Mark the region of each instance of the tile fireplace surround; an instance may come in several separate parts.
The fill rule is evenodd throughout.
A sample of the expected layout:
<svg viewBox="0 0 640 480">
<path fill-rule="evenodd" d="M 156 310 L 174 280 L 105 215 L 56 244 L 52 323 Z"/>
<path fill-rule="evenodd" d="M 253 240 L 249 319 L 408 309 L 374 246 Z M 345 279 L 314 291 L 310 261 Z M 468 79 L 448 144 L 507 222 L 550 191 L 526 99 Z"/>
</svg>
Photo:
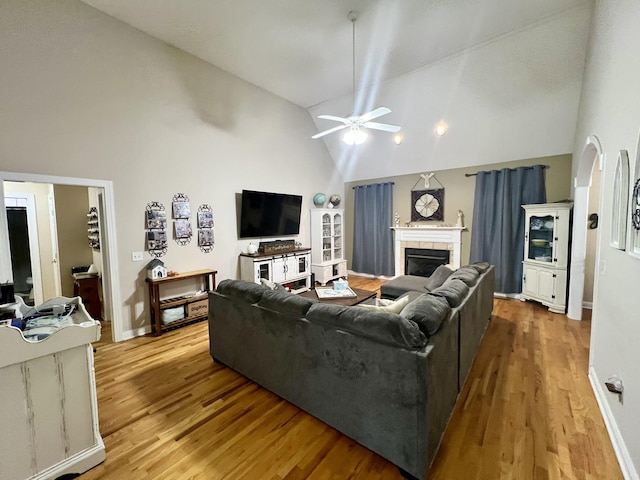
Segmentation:
<svg viewBox="0 0 640 480">
<path fill-rule="evenodd" d="M 456 269 L 460 267 L 461 257 L 461 232 L 467 228 L 461 227 L 419 226 L 421 227 L 391 227 L 394 232 L 395 276 L 404 274 L 405 257 L 404 253 L 406 248 L 420 248 L 450 250 L 450 259 L 449 268 Z"/>
</svg>

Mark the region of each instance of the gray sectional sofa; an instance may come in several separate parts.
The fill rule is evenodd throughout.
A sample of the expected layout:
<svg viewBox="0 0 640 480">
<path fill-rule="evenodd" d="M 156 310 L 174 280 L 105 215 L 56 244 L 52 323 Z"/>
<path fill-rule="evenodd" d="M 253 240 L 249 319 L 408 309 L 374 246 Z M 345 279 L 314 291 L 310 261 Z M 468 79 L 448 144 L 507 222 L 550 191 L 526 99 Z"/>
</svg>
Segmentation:
<svg viewBox="0 0 640 480">
<path fill-rule="evenodd" d="M 396 465 L 409 477 L 426 479 L 457 398 L 490 318 L 493 305 L 494 272 L 492 265 L 478 264 L 460 268 L 430 290 L 400 292 L 400 301 L 406 304 L 400 313 L 390 312 L 394 305 L 380 309 L 360 306 L 344 307 L 315 301 L 241 280 L 223 280 L 209 296 L 209 327 L 210 353 L 214 360 L 233 369 L 343 433 Z"/>
</svg>

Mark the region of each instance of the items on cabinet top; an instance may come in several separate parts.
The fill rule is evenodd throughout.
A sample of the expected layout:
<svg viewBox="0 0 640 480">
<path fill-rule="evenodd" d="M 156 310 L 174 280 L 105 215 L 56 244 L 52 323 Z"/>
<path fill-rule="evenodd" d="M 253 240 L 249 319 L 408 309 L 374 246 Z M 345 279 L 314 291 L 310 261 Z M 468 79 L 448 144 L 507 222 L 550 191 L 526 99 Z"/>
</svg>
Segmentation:
<svg viewBox="0 0 640 480">
<path fill-rule="evenodd" d="M 7 327 L 19 330 L 24 340 L 30 342 L 38 342 L 45 339 L 64 328 L 75 326 L 88 327 L 99 326 L 99 322 L 89 317 L 80 297 L 69 298 L 65 297 L 54 298 L 35 307 L 27 306 L 21 297 L 17 296 L 15 303 L 3 305 L 0 309 L 0 327 Z M 90 332 L 88 342 L 99 339 L 99 329 L 96 337 L 96 332 Z"/>
</svg>

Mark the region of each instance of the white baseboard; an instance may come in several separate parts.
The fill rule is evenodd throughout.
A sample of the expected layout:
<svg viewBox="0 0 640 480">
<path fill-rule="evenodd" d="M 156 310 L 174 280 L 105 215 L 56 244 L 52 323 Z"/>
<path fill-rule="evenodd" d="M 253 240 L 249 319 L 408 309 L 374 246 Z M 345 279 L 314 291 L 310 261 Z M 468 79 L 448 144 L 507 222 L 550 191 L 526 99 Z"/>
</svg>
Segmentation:
<svg viewBox="0 0 640 480">
<path fill-rule="evenodd" d="M 144 327 L 133 330 L 129 330 L 125 331 L 122 332 L 122 337 L 120 341 L 125 341 L 139 336 L 143 336 L 147 334 L 151 333 L 151 328 L 149 325 L 148 327 Z"/>
<path fill-rule="evenodd" d="M 589 377 L 594 393 L 608 432 L 617 458 L 625 480 L 640 480 L 625 443 L 605 396 L 609 393 L 602 388 L 603 384 L 599 381 L 594 368 L 590 365 L 589 370 Z"/>
<path fill-rule="evenodd" d="M 593 308 L 593 303 L 591 302 L 582 302 L 582 306 L 583 308 L 592 310 Z"/>
<path fill-rule="evenodd" d="M 510 294 L 498 292 L 494 292 L 494 296 L 495 298 L 508 299 L 520 299 L 520 294 L 514 293 L 508 293 Z"/>
</svg>

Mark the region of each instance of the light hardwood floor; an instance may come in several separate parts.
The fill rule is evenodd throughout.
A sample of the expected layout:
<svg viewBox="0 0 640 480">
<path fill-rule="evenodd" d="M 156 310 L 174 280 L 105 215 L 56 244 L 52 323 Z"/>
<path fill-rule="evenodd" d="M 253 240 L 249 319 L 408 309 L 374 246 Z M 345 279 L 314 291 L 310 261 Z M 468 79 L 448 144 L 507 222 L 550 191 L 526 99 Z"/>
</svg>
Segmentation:
<svg viewBox="0 0 640 480">
<path fill-rule="evenodd" d="M 227 368 L 214 363 L 209 355 L 207 323 L 203 322 L 155 337 L 145 337 L 111 345 L 107 333 L 97 345 L 96 360 L 100 428 L 108 453 L 106 461 L 78 478 L 85 479 L 402 479 L 396 467 L 317 420 Z M 519 479 L 623 479 L 587 377 L 590 321 L 573 322 L 534 303 L 495 299 L 492 319 L 459 399 L 430 473 L 430 479 Z M 352 276 L 348 279 L 354 287 L 377 290 L 382 281 Z"/>
</svg>

